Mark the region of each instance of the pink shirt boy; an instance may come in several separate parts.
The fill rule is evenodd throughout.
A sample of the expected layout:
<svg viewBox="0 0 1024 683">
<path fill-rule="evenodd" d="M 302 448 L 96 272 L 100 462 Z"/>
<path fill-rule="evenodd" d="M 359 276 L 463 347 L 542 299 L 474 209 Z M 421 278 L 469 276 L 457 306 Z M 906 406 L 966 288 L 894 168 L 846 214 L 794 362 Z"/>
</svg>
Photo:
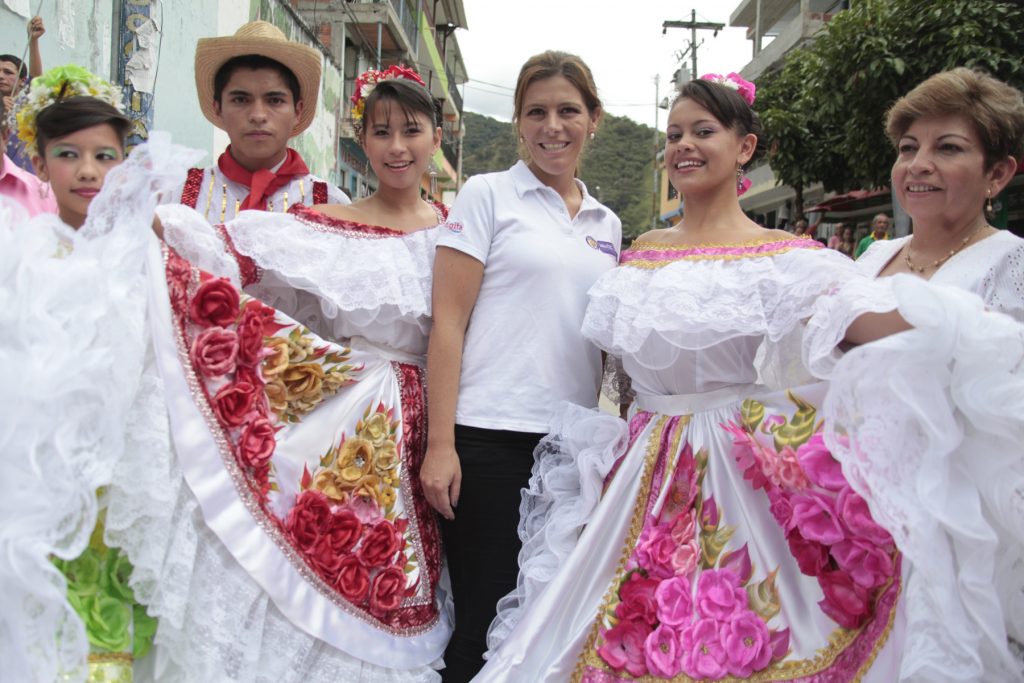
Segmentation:
<svg viewBox="0 0 1024 683">
<path fill-rule="evenodd" d="M 3 159 L 3 165 L 0 169 L 0 195 L 10 198 L 22 206 L 31 218 L 42 213 L 57 213 L 57 204 L 48 184 L 41 181 L 34 175 L 18 167 L 5 153 Z"/>
</svg>

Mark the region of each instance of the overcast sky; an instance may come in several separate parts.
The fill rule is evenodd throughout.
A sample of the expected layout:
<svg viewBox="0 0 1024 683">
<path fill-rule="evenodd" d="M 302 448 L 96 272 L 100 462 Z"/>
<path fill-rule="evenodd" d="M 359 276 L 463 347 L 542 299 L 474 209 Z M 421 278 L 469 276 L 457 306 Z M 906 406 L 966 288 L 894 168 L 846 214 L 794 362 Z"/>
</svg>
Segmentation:
<svg viewBox="0 0 1024 683">
<path fill-rule="evenodd" d="M 513 90 L 520 66 L 529 57 L 550 48 L 579 54 L 591 68 L 607 112 L 653 126 L 655 122 L 655 74 L 661 77 L 660 98 L 671 94 L 671 76 L 680 64 L 674 53 L 685 51 L 691 30 L 672 27 L 662 34 L 662 23 L 667 20 L 689 20 L 691 8 L 697 11 L 697 20 L 727 24 L 714 38 L 711 31 L 698 31 L 698 69 L 699 73 L 739 71 L 751 58 L 752 42 L 746 39 L 746 28 L 727 27 L 729 18 L 739 0 L 697 0 L 689 2 L 662 0 L 523 0 L 504 4 L 491 0 L 464 0 L 469 29 L 456 31 L 470 80 L 464 87 L 465 109 L 504 120 L 511 119 Z M 658 112 L 658 128 L 665 129 L 665 110 Z"/>
</svg>

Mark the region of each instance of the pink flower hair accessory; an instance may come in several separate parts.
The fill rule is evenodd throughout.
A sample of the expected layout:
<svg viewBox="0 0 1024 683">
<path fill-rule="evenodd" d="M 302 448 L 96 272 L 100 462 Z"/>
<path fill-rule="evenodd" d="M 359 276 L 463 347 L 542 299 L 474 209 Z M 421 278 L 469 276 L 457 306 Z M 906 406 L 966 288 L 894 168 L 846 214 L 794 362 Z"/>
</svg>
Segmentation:
<svg viewBox="0 0 1024 683">
<path fill-rule="evenodd" d="M 350 98 L 351 106 L 351 116 L 355 124 L 359 126 L 364 116 L 366 99 L 378 84 L 383 81 L 395 79 L 403 79 L 412 81 L 425 88 L 425 83 L 418 73 L 412 68 L 400 65 L 393 65 L 383 70 L 369 69 L 356 79 L 354 94 Z"/>
<path fill-rule="evenodd" d="M 740 95 L 748 104 L 752 106 L 755 100 L 755 93 L 756 89 L 754 83 L 744 79 L 738 74 L 733 71 L 725 75 L 710 73 L 701 76 L 700 79 L 716 83 L 737 91 Z"/>
</svg>

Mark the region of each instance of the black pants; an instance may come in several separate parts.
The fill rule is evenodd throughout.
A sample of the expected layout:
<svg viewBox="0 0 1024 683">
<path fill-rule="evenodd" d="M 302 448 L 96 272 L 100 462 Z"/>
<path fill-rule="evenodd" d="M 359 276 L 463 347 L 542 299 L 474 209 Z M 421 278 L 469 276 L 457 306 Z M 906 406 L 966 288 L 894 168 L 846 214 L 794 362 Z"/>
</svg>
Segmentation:
<svg viewBox="0 0 1024 683">
<path fill-rule="evenodd" d="M 453 522 L 441 519 L 441 530 L 449 567 L 455 610 L 455 629 L 444 656 L 446 667 L 441 673 L 444 683 L 465 683 L 471 680 L 484 664 L 482 656 L 486 649 L 486 632 L 496 613 L 496 602 L 516 587 L 518 574 L 518 555 L 521 545 L 517 531 L 522 489 L 528 485 L 533 463 L 533 451 L 543 434 L 494 430 L 455 425 L 455 447 L 460 459 L 462 475 L 461 491 Z"/>
</svg>

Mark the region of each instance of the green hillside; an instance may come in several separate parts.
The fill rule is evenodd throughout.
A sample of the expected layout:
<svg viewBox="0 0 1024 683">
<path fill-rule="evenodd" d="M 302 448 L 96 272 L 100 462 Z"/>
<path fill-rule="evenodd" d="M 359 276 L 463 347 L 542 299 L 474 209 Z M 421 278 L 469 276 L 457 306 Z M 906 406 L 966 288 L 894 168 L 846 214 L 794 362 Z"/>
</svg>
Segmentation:
<svg viewBox="0 0 1024 683">
<path fill-rule="evenodd" d="M 633 237 L 650 229 L 654 210 L 652 192 L 652 166 L 654 159 L 654 134 L 650 127 L 639 124 L 628 118 L 606 115 L 594 141 L 590 142 L 582 162 L 581 177 L 589 190 L 622 219 L 624 236 Z M 470 112 L 465 112 L 466 135 L 463 146 L 463 173 L 467 176 L 507 169 L 518 159 L 516 136 L 512 124 Z M 663 136 L 659 135 L 659 151 L 663 143 Z"/>
</svg>

